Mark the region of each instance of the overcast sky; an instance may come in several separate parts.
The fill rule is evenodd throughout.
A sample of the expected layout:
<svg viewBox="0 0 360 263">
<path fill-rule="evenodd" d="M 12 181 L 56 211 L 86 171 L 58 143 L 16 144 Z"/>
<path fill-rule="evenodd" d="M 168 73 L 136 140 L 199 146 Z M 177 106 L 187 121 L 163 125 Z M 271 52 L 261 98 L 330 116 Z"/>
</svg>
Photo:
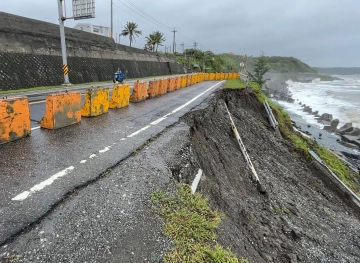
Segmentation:
<svg viewBox="0 0 360 263">
<path fill-rule="evenodd" d="M 229 52 L 257 56 L 263 51 L 268 56 L 292 56 L 300 59 L 311 66 L 341 66 L 345 67 L 360 66 L 360 0 L 273 0 L 224 0 L 220 1 L 200 0 L 114 0 L 114 33 L 119 34 L 127 21 L 136 22 L 143 33 L 136 41 L 133 46 L 143 48 L 146 36 L 157 30 L 163 32 L 166 37 L 165 46 L 172 47 L 173 34 L 170 29 L 175 27 L 177 31 L 176 36 L 177 50 L 181 51 L 180 43 L 184 43 L 185 48 L 192 48 L 195 40 L 198 44 L 197 48 L 204 50 L 210 50 L 216 53 L 225 53 Z M 58 24 L 57 0 L 0 0 L 0 11 Z M 72 27 L 78 22 L 82 22 L 105 26 L 110 26 L 110 0 L 96 0 L 96 18 L 81 21 L 65 20 L 65 26 Z M 72 16 L 72 0 L 66 0 L 67 16 Z M 130 41 L 121 36 L 120 43 L 128 45 Z M 161 25 L 154 23 L 152 18 L 156 19 Z M 163 52 L 165 47 L 159 47 Z M 153 18 L 146 17 L 146 13 Z"/>
</svg>

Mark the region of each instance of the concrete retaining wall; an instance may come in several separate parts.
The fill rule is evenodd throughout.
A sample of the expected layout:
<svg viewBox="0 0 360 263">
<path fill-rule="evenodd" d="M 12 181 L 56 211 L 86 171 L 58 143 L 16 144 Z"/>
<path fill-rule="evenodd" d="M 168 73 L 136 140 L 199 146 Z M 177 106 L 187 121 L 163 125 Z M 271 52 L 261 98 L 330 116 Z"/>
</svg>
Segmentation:
<svg viewBox="0 0 360 263">
<path fill-rule="evenodd" d="M 40 86 L 59 85 L 63 83 L 62 61 L 61 56 L 39 55 L 15 53 L 0 53 L 0 90 L 10 90 Z M 81 83 L 101 81 L 112 81 L 115 72 L 119 67 L 123 72 L 127 72 L 127 78 L 132 78 L 161 75 L 174 74 L 179 74 L 183 73 L 182 66 L 175 63 L 171 63 L 152 61 L 121 60 L 81 57 L 69 57 L 68 60 L 70 82 L 74 84 Z"/>
<path fill-rule="evenodd" d="M 60 38 L 58 25 L 0 12 L 0 90 L 9 90 L 39 86 L 59 85 L 63 83 L 63 79 Z M 112 80 L 114 72 L 120 67 L 123 72 L 128 71 L 127 78 L 184 73 L 182 67 L 175 63 L 174 59 L 151 52 L 114 43 L 113 39 L 66 27 L 66 39 L 70 82 L 74 84 L 89 82 Z"/>
</svg>

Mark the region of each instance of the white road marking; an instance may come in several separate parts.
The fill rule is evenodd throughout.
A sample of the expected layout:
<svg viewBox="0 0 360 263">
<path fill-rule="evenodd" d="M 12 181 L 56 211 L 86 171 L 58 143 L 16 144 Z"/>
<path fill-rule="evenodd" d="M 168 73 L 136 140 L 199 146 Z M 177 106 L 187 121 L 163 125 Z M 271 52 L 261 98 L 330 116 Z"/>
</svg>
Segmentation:
<svg viewBox="0 0 360 263">
<path fill-rule="evenodd" d="M 151 127 L 148 125 L 131 134 L 126 137 L 131 138 L 134 136 L 147 129 Z"/>
<path fill-rule="evenodd" d="M 30 129 L 32 130 L 40 129 L 40 126 L 38 126 L 36 127 Z"/>
<path fill-rule="evenodd" d="M 17 201 L 21 201 L 24 200 L 33 193 L 39 191 L 43 190 L 45 187 L 50 185 L 56 180 L 72 172 L 73 169 L 74 171 L 74 167 L 72 166 L 71 166 L 67 168 L 51 176 L 51 177 L 44 181 L 34 186 L 29 190 L 31 191 L 26 191 L 18 195 L 11 200 Z"/>
<path fill-rule="evenodd" d="M 111 146 L 108 146 L 103 149 L 98 151 L 100 152 L 98 153 L 103 153 L 107 151 L 109 151 Z"/>
<path fill-rule="evenodd" d="M 122 141 L 126 140 L 126 138 L 121 138 L 123 139 L 119 139 Z"/>
<path fill-rule="evenodd" d="M 223 82 L 223 81 L 220 82 L 212 86 L 203 92 L 199 94 L 189 101 L 179 107 L 175 109 L 171 112 L 160 118 L 149 124 L 154 125 L 155 125 L 166 119 L 169 116 L 177 112 L 187 106 L 194 101 L 210 90 L 212 89 Z"/>
<path fill-rule="evenodd" d="M 86 163 L 87 160 L 81 160 L 80 162 L 81 164 Z"/>
<path fill-rule="evenodd" d="M 91 159 L 93 158 L 96 157 L 96 154 L 93 154 L 88 157 Z"/>
</svg>

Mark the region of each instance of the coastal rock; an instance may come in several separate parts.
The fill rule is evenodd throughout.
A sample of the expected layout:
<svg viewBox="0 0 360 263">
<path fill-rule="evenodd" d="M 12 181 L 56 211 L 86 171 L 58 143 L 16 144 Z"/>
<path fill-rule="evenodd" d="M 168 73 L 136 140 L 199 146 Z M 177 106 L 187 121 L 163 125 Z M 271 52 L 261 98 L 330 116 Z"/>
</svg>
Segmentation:
<svg viewBox="0 0 360 263">
<path fill-rule="evenodd" d="M 339 125 L 339 121 L 340 120 L 336 119 L 330 122 L 332 123 L 328 126 L 324 126 L 323 129 L 329 132 L 335 132 L 337 129 L 338 123 Z"/>
</svg>

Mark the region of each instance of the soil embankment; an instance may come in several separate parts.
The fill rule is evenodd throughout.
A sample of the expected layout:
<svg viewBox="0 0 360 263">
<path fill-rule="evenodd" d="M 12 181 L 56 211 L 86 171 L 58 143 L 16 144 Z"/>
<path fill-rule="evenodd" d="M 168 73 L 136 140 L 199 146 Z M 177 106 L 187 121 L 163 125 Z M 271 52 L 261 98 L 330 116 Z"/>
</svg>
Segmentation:
<svg viewBox="0 0 360 263">
<path fill-rule="evenodd" d="M 218 234 L 221 244 L 232 249 L 239 257 L 247 257 L 252 262 L 360 262 L 360 223 L 358 215 L 342 201 L 315 176 L 319 171 L 316 166 L 291 153 L 292 149 L 280 136 L 270 129 L 265 110 L 253 93 L 245 90 L 220 90 L 207 108 L 190 113 L 184 118 L 190 126 L 190 135 L 191 145 L 188 149 L 189 155 L 183 152 L 181 156 L 189 156 L 176 170 L 181 176 L 176 176 L 180 181 L 189 182 L 193 177 L 185 171 L 191 171 L 189 165 L 203 169 L 205 175 L 201 181 L 199 191 L 210 198 L 211 204 L 226 214 Z M 233 116 L 235 123 L 260 178 L 262 184 L 268 192 L 264 195 L 258 192 L 230 127 L 230 122 L 224 104 L 226 102 Z"/>
</svg>

